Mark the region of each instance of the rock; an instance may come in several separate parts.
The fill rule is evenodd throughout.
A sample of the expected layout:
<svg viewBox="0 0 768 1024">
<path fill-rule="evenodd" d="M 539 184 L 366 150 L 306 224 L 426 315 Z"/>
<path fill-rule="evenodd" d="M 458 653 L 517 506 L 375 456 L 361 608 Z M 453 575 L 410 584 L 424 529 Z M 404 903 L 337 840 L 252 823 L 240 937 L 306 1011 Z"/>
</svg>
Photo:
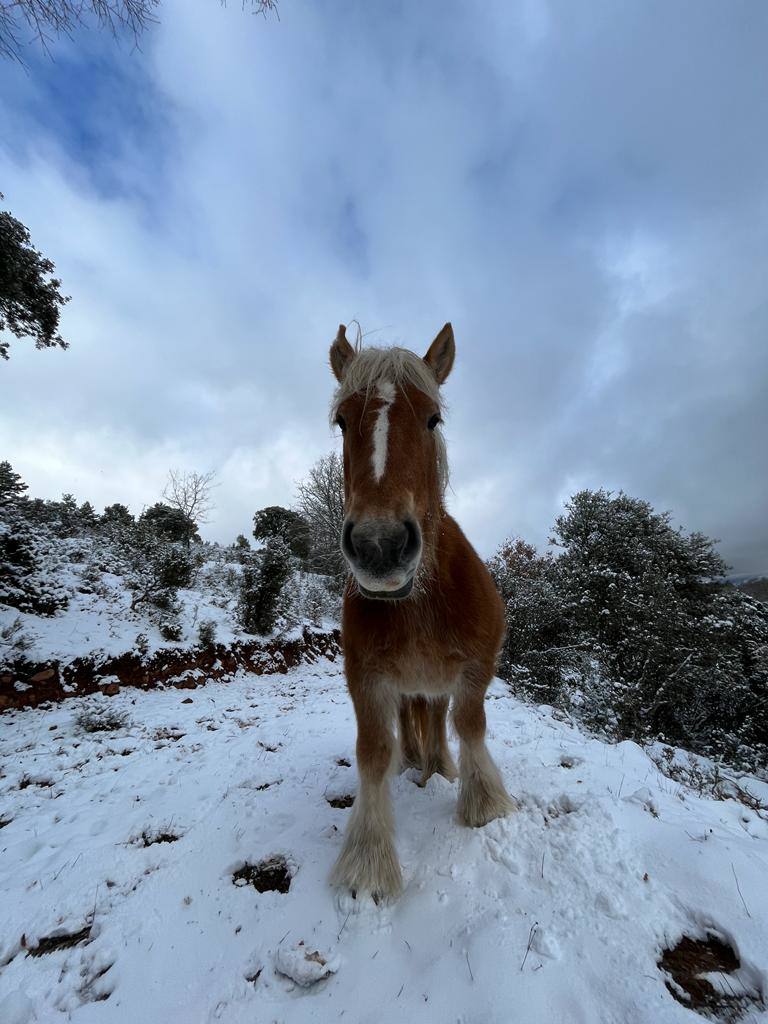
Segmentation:
<svg viewBox="0 0 768 1024">
<path fill-rule="evenodd" d="M 193 699 L 190 697 L 188 697 L 181 701 L 182 704 L 188 704 L 193 703 Z"/>
<path fill-rule="evenodd" d="M 117 695 L 120 691 L 120 686 L 116 683 L 113 682 L 104 687 L 101 692 L 108 696 L 113 696 Z"/>
<path fill-rule="evenodd" d="M 0 683 L 5 684 L 10 684 L 14 679 L 13 675 L 7 673 L 3 673 L 5 674 L 0 675 Z"/>
<path fill-rule="evenodd" d="M 53 667 L 39 672 L 29 678 L 29 683 L 35 683 L 47 681 L 55 676 L 56 671 Z"/>
<path fill-rule="evenodd" d="M 197 689 L 197 684 L 196 680 L 189 678 L 185 679 L 179 680 L 173 684 L 176 688 L 181 689 Z"/>
<path fill-rule="evenodd" d="M 0 696 L 0 710 L 6 709 L 14 706 L 12 698 L 5 696 Z"/>
<path fill-rule="evenodd" d="M 316 950 L 311 950 L 305 946 L 303 942 L 299 942 L 297 946 L 278 948 L 275 958 L 275 966 L 278 972 L 286 976 L 302 987 L 309 987 L 337 972 L 340 966 L 340 957 L 327 954 L 322 954 Z"/>
</svg>

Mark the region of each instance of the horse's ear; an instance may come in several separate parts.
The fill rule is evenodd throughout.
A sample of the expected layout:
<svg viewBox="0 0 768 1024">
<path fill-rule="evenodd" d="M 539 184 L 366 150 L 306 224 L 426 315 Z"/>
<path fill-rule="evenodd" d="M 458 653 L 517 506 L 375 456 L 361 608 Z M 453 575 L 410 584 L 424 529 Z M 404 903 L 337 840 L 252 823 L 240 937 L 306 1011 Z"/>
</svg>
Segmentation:
<svg viewBox="0 0 768 1024">
<path fill-rule="evenodd" d="M 450 373 L 454 362 L 455 354 L 455 346 L 453 329 L 451 323 L 446 323 L 434 340 L 426 354 L 423 358 L 433 371 L 439 384 L 443 383 Z"/>
<path fill-rule="evenodd" d="M 334 374 L 339 382 L 341 383 L 351 361 L 355 355 L 355 350 L 349 342 L 346 336 L 346 328 L 342 323 L 339 327 L 337 335 L 330 349 L 330 364 Z"/>
</svg>

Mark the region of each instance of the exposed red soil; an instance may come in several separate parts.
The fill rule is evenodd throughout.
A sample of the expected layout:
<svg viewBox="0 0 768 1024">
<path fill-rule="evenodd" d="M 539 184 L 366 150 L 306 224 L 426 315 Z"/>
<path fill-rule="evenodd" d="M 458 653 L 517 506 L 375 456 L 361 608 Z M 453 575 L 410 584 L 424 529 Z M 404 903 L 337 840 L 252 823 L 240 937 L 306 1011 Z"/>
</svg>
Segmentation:
<svg viewBox="0 0 768 1024">
<path fill-rule="evenodd" d="M 229 647 L 218 644 L 210 647 L 185 649 L 166 648 L 145 659 L 135 652 L 101 659 L 93 657 L 77 658 L 70 662 L 20 663 L 0 668 L 0 711 L 30 707 L 99 692 L 114 695 L 122 687 L 132 687 L 146 690 L 171 685 L 184 689 L 193 689 L 210 680 L 228 680 L 241 668 L 256 674 L 284 673 L 301 663 L 314 661 L 321 657 L 333 660 L 340 652 L 340 631 L 319 632 L 306 628 L 299 639 L 239 642 Z M 29 688 L 18 690 L 15 685 L 18 681 Z"/>
</svg>

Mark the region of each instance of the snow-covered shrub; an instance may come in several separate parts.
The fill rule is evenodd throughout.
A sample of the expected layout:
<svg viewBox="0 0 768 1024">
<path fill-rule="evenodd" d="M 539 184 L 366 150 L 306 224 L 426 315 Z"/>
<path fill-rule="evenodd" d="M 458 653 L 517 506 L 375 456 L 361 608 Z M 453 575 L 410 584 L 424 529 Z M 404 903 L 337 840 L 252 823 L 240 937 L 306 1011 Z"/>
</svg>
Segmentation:
<svg viewBox="0 0 768 1024">
<path fill-rule="evenodd" d="M 34 645 L 34 636 L 25 629 L 21 617 L 18 616 L 0 628 L 0 658 L 10 661 L 23 656 Z"/>
<path fill-rule="evenodd" d="M 159 630 L 161 635 L 166 641 L 177 642 L 181 641 L 183 636 L 183 632 L 181 624 L 173 619 L 166 618 L 160 621 Z"/>
<path fill-rule="evenodd" d="M 725 583 L 726 566 L 708 537 L 672 528 L 669 514 L 656 514 L 649 504 L 621 493 L 582 491 L 573 497 L 555 523 L 553 543 L 562 548 L 558 557 L 540 556 L 524 542 L 505 545 L 489 565 L 507 607 L 508 630 L 499 670 L 523 696 L 567 709 L 586 722 L 622 737 L 663 739 L 706 755 L 725 757 L 745 768 L 768 762 L 768 608 Z"/>
<path fill-rule="evenodd" d="M 26 521 L 23 505 L 0 505 L 0 602 L 22 611 L 49 616 L 66 607 L 70 598 L 70 589 L 61 582 L 64 574 L 62 560 L 55 538 L 46 527 Z"/>
<path fill-rule="evenodd" d="M 149 648 L 149 640 L 148 635 L 142 632 L 136 635 L 134 643 L 134 648 L 142 658 L 148 654 Z"/>
<path fill-rule="evenodd" d="M 238 614 L 241 625 L 246 632 L 263 635 L 272 631 L 278 620 L 282 591 L 292 573 L 292 558 L 290 550 L 281 538 L 269 538 L 263 550 L 250 564 L 244 565 L 240 583 Z"/>
<path fill-rule="evenodd" d="M 88 733 L 107 731 L 116 731 L 125 728 L 130 721 L 127 712 L 118 710 L 109 704 L 94 700 L 88 703 L 85 707 L 81 708 L 75 716 L 75 722 L 81 731 Z"/>
<path fill-rule="evenodd" d="M 280 602 L 280 615 L 287 626 L 296 626 L 308 621 L 317 628 L 321 628 L 325 619 L 338 620 L 340 613 L 340 599 L 335 587 L 335 581 L 322 576 L 304 572 L 295 572 L 284 587 Z"/>
<path fill-rule="evenodd" d="M 216 643 L 216 623 L 212 620 L 203 620 L 198 627 L 198 644 L 202 647 L 206 648 L 211 647 Z"/>
</svg>

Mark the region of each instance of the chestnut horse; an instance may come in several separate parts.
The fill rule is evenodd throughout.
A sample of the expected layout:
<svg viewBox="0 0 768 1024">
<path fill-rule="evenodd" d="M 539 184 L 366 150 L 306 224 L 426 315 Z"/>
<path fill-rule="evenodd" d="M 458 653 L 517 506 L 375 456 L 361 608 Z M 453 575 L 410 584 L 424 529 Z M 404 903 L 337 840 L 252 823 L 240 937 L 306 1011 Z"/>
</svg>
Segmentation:
<svg viewBox="0 0 768 1024">
<path fill-rule="evenodd" d="M 434 772 L 452 781 L 458 775 L 447 742 L 446 717 L 452 699 L 452 718 L 460 743 L 458 818 L 463 825 L 480 826 L 515 809 L 486 746 L 484 701 L 504 632 L 504 608 L 488 571 L 444 506 L 447 464 L 440 424 L 443 405 L 439 389 L 452 368 L 455 352 L 453 329 L 446 323 L 423 358 L 403 348 L 352 348 L 342 324 L 330 351 L 330 364 L 339 384 L 333 400 L 332 417 L 343 432 L 345 513 L 340 545 L 351 573 L 344 593 L 342 627 L 346 679 L 356 715 L 359 791 L 331 883 L 379 898 L 394 898 L 401 890 L 401 872 L 394 844 L 394 824 L 387 775 L 395 763 L 420 769 L 422 786 Z"/>
</svg>

